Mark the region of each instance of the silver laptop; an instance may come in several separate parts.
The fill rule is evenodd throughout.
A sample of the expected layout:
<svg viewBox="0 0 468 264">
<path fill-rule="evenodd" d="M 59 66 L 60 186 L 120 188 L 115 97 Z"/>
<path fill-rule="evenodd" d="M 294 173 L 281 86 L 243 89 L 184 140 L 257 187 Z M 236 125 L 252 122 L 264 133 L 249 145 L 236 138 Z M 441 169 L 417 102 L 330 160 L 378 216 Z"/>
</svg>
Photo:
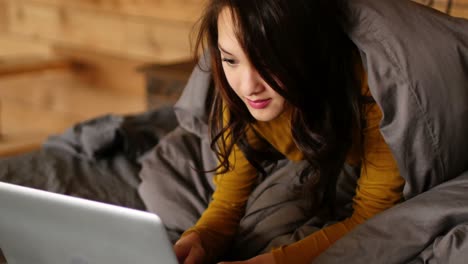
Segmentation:
<svg viewBox="0 0 468 264">
<path fill-rule="evenodd" d="M 159 218 L 154 214 L 68 196 L 38 190 L 0 182 L 0 247 L 7 264 L 128 264 L 132 263 L 145 264 L 176 264 L 177 262 L 165 230 Z"/>
</svg>

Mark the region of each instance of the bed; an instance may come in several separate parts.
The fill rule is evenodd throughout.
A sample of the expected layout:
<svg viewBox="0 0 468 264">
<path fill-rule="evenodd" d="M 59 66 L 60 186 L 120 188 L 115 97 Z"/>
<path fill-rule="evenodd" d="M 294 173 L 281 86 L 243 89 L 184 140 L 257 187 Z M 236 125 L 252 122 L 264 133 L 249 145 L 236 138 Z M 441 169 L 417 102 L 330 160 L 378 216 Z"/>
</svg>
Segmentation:
<svg viewBox="0 0 468 264">
<path fill-rule="evenodd" d="M 468 21 L 449 17 L 441 13 L 412 2 L 401 0 L 352 0 L 351 5 L 353 23 L 347 30 L 359 49 L 368 75 L 371 93 L 383 111 L 383 118 L 380 128 L 398 163 L 401 175 L 405 178 L 404 199 L 400 204 L 370 219 L 337 242 L 313 262 L 321 263 L 465 263 L 468 256 L 468 121 Z M 210 72 L 196 67 L 182 95 L 174 107 L 163 108 L 131 116 L 103 116 L 77 124 L 61 135 L 51 136 L 39 151 L 0 160 L 0 180 L 157 213 L 162 219 L 171 238 L 174 242 L 184 230 L 194 224 L 209 202 L 213 190 L 212 173 L 202 172 L 215 167 L 216 162 L 209 146 L 207 115 L 212 86 Z M 324 226 L 350 215 L 352 199 L 357 177 L 357 168 L 344 166 L 337 185 L 337 200 L 334 217 L 322 210 L 308 211 L 308 202 L 295 193 L 299 184 L 293 172 L 301 169 L 302 164 L 293 164 L 286 160 L 278 160 L 277 165 L 267 168 L 270 173 L 266 180 L 258 184 L 248 202 L 245 216 L 229 251 L 225 255 L 225 259 L 245 259 L 280 245 L 294 242 Z M 206 69 L 206 57 L 199 63 Z"/>
</svg>

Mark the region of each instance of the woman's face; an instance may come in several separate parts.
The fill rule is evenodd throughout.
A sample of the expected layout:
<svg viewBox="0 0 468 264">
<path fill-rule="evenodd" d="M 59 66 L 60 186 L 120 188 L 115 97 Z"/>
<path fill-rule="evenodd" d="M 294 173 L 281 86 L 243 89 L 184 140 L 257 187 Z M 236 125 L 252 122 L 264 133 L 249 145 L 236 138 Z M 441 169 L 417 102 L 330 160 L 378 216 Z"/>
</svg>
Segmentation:
<svg viewBox="0 0 468 264">
<path fill-rule="evenodd" d="M 257 71 L 252 65 L 243 50 L 237 39 L 234 31 L 235 27 L 231 13 L 228 8 L 224 8 L 220 14 L 218 21 L 218 47 L 220 51 L 223 69 L 228 83 L 239 97 L 246 105 L 249 111 L 254 118 L 259 121 L 270 121 L 276 118 L 283 112 L 285 105 L 285 100 L 263 80 Z"/>
</svg>

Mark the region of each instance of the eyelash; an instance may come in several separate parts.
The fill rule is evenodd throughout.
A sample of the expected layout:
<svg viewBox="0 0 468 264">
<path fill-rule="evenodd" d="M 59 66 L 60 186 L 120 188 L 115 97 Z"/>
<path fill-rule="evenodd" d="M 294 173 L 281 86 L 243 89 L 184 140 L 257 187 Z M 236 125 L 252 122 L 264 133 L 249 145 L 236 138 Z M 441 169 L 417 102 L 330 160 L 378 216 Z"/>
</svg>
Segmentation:
<svg viewBox="0 0 468 264">
<path fill-rule="evenodd" d="M 222 61 L 231 66 L 234 66 L 236 62 L 234 59 L 232 59 L 222 58 Z"/>
</svg>

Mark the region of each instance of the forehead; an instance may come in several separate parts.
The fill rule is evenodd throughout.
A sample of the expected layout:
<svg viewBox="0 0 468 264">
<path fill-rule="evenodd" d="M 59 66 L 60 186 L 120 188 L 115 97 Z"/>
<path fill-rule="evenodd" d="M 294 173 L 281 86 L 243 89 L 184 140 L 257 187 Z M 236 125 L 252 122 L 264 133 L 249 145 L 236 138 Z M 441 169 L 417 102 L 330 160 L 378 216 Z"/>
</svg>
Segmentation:
<svg viewBox="0 0 468 264">
<path fill-rule="evenodd" d="M 218 18 L 218 26 L 227 26 L 233 28 L 234 20 L 234 15 L 232 9 L 231 9 L 228 7 L 223 7 L 219 13 Z"/>
<path fill-rule="evenodd" d="M 233 13 L 230 8 L 225 7 L 221 11 L 218 17 L 218 44 L 222 46 L 225 49 L 239 49 L 240 47 L 236 34 L 235 18 L 233 17 Z"/>
</svg>

